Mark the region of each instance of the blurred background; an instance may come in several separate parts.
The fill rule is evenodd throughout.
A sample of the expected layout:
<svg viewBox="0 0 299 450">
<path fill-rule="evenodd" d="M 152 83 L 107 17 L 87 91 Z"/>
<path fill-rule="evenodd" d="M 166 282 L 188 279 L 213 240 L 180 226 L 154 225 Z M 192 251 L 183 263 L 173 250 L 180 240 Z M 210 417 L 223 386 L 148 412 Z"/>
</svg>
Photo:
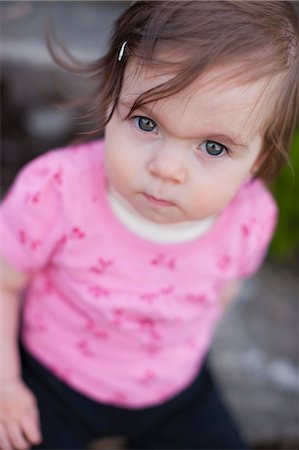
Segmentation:
<svg viewBox="0 0 299 450">
<path fill-rule="evenodd" d="M 271 186 L 280 207 L 280 218 L 275 237 L 264 267 L 253 279 L 246 281 L 237 301 L 233 304 L 221 324 L 214 341 L 211 356 L 212 367 L 227 400 L 246 438 L 253 449 L 299 449 L 299 372 L 298 365 L 299 309 L 299 135 L 298 130 L 293 144 L 290 166 L 286 166 L 278 180 Z M 20 1 L 1 1 L 1 185 L 1 196 L 5 194 L 19 169 L 29 160 L 50 149 L 65 145 L 78 136 L 79 125 L 75 114 L 62 105 L 67 100 L 90 92 L 90 87 L 86 79 L 74 75 L 57 67 L 50 58 L 45 43 L 45 32 L 46 18 L 50 16 L 59 37 L 76 58 L 85 61 L 96 59 L 104 53 L 113 21 L 131 3 L 123 1 L 91 2 Z M 95 444 L 94 448 L 116 448 L 116 441 Z"/>
</svg>

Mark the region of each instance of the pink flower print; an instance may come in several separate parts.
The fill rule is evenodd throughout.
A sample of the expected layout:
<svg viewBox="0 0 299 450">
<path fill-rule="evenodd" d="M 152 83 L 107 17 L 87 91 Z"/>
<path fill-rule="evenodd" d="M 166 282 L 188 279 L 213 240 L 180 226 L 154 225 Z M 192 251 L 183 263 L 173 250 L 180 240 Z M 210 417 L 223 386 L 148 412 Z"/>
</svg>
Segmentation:
<svg viewBox="0 0 299 450">
<path fill-rule="evenodd" d="M 32 250 L 34 251 L 43 243 L 39 240 L 30 240 L 25 230 L 21 229 L 20 231 L 19 229 L 18 239 L 19 237 L 19 242 L 23 245 L 29 244 Z"/>
<path fill-rule="evenodd" d="M 53 290 L 53 283 L 52 285 L 51 281 L 47 280 L 44 283 L 43 288 L 45 293 L 50 294 Z"/>
<path fill-rule="evenodd" d="M 27 234 L 24 230 L 20 230 L 19 233 L 19 240 L 22 245 L 25 245 L 27 242 Z"/>
<path fill-rule="evenodd" d="M 154 325 L 154 323 L 152 319 L 148 318 L 141 318 L 136 321 L 139 323 L 141 329 L 152 329 Z"/>
<path fill-rule="evenodd" d="M 118 405 L 119 404 L 126 404 L 127 402 L 127 396 L 122 392 L 118 391 L 114 393 L 112 397 L 110 397 L 110 402 Z"/>
<path fill-rule="evenodd" d="M 151 265 L 160 267 L 161 266 L 170 269 L 170 270 L 174 270 L 176 265 L 176 262 L 174 258 L 167 259 L 165 255 L 160 254 L 158 255 L 150 261 Z"/>
<path fill-rule="evenodd" d="M 49 167 L 45 166 L 44 167 L 40 167 L 35 169 L 36 171 L 36 175 L 37 173 L 40 177 L 44 177 L 49 174 L 50 170 Z"/>
<path fill-rule="evenodd" d="M 33 194 L 32 197 L 32 202 L 35 203 L 39 203 L 41 194 L 40 192 L 37 192 Z"/>
<path fill-rule="evenodd" d="M 94 320 L 90 318 L 88 318 L 86 323 L 85 330 L 91 334 L 96 339 L 107 339 L 108 337 L 108 332 L 105 330 L 97 328 L 97 326 Z"/>
<path fill-rule="evenodd" d="M 220 281 L 218 280 L 216 281 L 212 284 L 212 288 L 213 292 L 219 294 L 219 292 L 223 289 L 224 285 L 223 281 Z"/>
<path fill-rule="evenodd" d="M 147 386 L 153 383 L 157 378 L 157 376 L 155 372 L 151 370 L 147 370 L 141 377 L 137 379 L 137 382 L 142 385 Z"/>
<path fill-rule="evenodd" d="M 207 297 L 206 294 L 202 293 L 198 293 L 200 294 L 189 294 L 186 296 L 186 300 L 188 301 L 201 303 L 205 303 L 207 301 Z"/>
<path fill-rule="evenodd" d="M 248 237 L 250 233 L 250 227 L 246 224 L 242 224 L 241 229 L 241 231 L 244 237 Z"/>
<path fill-rule="evenodd" d="M 84 238 L 85 237 L 85 233 L 78 227 L 73 227 L 72 230 L 72 237 L 74 237 L 80 239 Z"/>
<path fill-rule="evenodd" d="M 31 200 L 31 194 L 30 192 L 26 192 L 24 200 L 25 204 L 28 204 Z"/>
<path fill-rule="evenodd" d="M 150 337 L 154 340 L 159 341 L 161 340 L 161 336 L 155 329 L 151 329 L 150 332 Z"/>
<path fill-rule="evenodd" d="M 107 331 L 105 330 L 98 330 L 100 329 L 96 330 L 93 334 L 95 338 L 100 340 L 105 339 L 107 339 L 109 335 Z"/>
<path fill-rule="evenodd" d="M 39 240 L 32 240 L 31 244 L 31 248 L 33 251 L 38 250 L 36 249 L 42 245 L 42 242 Z"/>
<path fill-rule="evenodd" d="M 159 345 L 155 343 L 150 343 L 145 346 L 145 351 L 149 354 L 153 356 L 159 353 L 161 349 L 160 345 Z"/>
<path fill-rule="evenodd" d="M 115 309 L 113 312 L 113 316 L 112 323 L 115 325 L 120 326 L 122 324 L 123 320 L 124 311 L 121 309 Z"/>
<path fill-rule="evenodd" d="M 197 344 L 195 339 L 191 337 L 190 337 L 186 339 L 185 343 L 186 347 L 187 347 L 191 350 L 195 350 L 197 348 Z"/>
<path fill-rule="evenodd" d="M 173 286 L 169 286 L 165 288 L 163 288 L 161 289 L 160 292 L 162 295 L 167 295 L 173 293 L 174 289 L 174 287 Z"/>
<path fill-rule="evenodd" d="M 175 268 L 175 259 L 173 258 L 169 260 L 168 259 L 167 265 L 169 269 L 174 270 Z"/>
<path fill-rule="evenodd" d="M 160 334 L 155 330 L 155 323 L 152 319 L 148 318 L 142 318 L 137 320 L 140 326 L 140 330 L 143 332 L 145 332 L 149 333 L 149 336 L 154 340 L 159 341 L 161 338 Z"/>
<path fill-rule="evenodd" d="M 61 185 L 62 183 L 62 171 L 60 170 L 58 171 L 53 174 L 53 178 L 57 184 Z"/>
<path fill-rule="evenodd" d="M 157 266 L 161 264 L 161 263 L 164 259 L 163 255 L 159 255 L 157 256 L 150 261 L 152 265 Z"/>
<path fill-rule="evenodd" d="M 84 339 L 79 340 L 76 344 L 77 348 L 79 349 L 81 354 L 86 357 L 90 357 L 95 356 L 93 352 L 90 349 L 89 344 L 87 340 L 83 338 Z"/>
<path fill-rule="evenodd" d="M 223 255 L 222 255 L 220 259 L 219 259 L 217 264 L 220 270 L 221 269 L 223 271 L 227 270 L 229 267 L 231 263 L 231 257 L 225 254 Z"/>
<path fill-rule="evenodd" d="M 86 323 L 85 327 L 86 331 L 87 331 L 93 332 L 94 328 L 95 330 L 96 324 L 94 320 L 90 318 L 86 318 Z"/>
<path fill-rule="evenodd" d="M 109 295 L 109 291 L 106 289 L 98 285 L 93 285 L 95 286 L 90 286 L 88 290 L 95 298 L 107 298 Z"/>
<path fill-rule="evenodd" d="M 95 273 L 98 274 L 102 274 L 107 268 L 113 264 L 113 261 L 111 260 L 106 260 L 102 258 L 99 258 L 97 262 L 97 265 L 93 266 L 90 267 L 90 270 Z"/>
<path fill-rule="evenodd" d="M 142 293 L 139 297 L 139 299 L 148 303 L 152 303 L 154 300 L 158 299 L 160 295 L 168 295 L 172 293 L 174 289 L 173 286 L 168 286 L 164 288 L 162 288 L 157 292 L 146 292 Z"/>
<path fill-rule="evenodd" d="M 38 312 L 36 312 L 32 314 L 32 317 L 34 325 L 35 330 L 39 332 L 46 332 L 47 330 L 47 326 L 45 322 L 44 316 L 40 313 Z"/>
<path fill-rule="evenodd" d="M 98 260 L 100 265 L 101 265 L 102 268 L 106 268 L 110 266 L 112 263 L 113 265 L 113 261 L 111 260 L 104 260 L 103 258 L 99 258 L 99 260 Z"/>
<path fill-rule="evenodd" d="M 25 199 L 25 203 L 29 204 L 28 203 L 30 202 L 35 203 L 39 203 L 40 199 L 41 193 L 42 192 L 38 191 L 34 193 L 28 192 L 26 194 Z"/>
<path fill-rule="evenodd" d="M 144 293 L 139 296 L 140 300 L 147 301 L 145 302 L 151 303 L 157 298 L 157 294 L 155 293 L 147 292 L 149 293 Z"/>
<path fill-rule="evenodd" d="M 165 389 L 162 391 L 160 391 L 159 397 L 158 399 L 159 403 L 162 403 L 168 400 L 172 393 L 172 392 L 168 390 L 170 389 Z"/>
<path fill-rule="evenodd" d="M 55 364 L 50 366 L 51 371 L 59 378 L 66 381 L 69 381 L 72 375 L 72 370 L 69 368 L 62 368 Z"/>
<path fill-rule="evenodd" d="M 57 252 L 62 251 L 62 250 L 65 245 L 67 241 L 67 237 L 64 235 L 62 236 L 58 239 L 58 240 L 56 244 L 56 250 Z"/>
</svg>

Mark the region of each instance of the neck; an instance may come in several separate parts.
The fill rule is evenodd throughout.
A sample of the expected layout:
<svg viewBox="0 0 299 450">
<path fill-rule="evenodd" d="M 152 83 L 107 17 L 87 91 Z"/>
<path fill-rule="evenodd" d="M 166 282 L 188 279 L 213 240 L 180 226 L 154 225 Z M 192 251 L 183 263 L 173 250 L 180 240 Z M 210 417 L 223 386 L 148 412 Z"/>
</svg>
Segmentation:
<svg viewBox="0 0 299 450">
<path fill-rule="evenodd" d="M 191 241 L 203 235 L 212 225 L 216 217 L 210 217 L 200 221 L 189 221 L 172 224 L 162 224 L 150 221 L 140 215 L 115 191 L 111 188 L 108 189 L 108 201 L 113 212 L 120 222 L 128 229 L 135 234 L 147 240 L 165 244 Z"/>
</svg>

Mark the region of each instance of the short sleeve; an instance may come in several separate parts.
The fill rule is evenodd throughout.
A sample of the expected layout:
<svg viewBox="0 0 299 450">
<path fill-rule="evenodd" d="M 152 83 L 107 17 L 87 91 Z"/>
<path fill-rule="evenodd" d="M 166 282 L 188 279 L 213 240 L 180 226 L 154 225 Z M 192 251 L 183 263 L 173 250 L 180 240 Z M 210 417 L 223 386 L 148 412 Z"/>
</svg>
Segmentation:
<svg viewBox="0 0 299 450">
<path fill-rule="evenodd" d="M 51 152 L 36 159 L 23 168 L 18 175 L 13 185 L 4 199 L 0 208 L 0 252 L 12 266 L 19 270 L 30 272 L 37 270 L 46 265 L 49 260 L 60 231 L 62 211 L 61 204 L 61 190 L 63 182 L 63 175 L 60 161 L 55 152 Z"/>
<path fill-rule="evenodd" d="M 262 264 L 265 258 L 276 227 L 278 211 L 276 203 L 271 194 L 261 181 L 255 181 L 252 186 L 248 202 L 246 206 L 246 213 L 241 225 L 242 242 L 239 268 L 240 272 L 240 277 L 250 277 L 258 271 Z"/>
</svg>

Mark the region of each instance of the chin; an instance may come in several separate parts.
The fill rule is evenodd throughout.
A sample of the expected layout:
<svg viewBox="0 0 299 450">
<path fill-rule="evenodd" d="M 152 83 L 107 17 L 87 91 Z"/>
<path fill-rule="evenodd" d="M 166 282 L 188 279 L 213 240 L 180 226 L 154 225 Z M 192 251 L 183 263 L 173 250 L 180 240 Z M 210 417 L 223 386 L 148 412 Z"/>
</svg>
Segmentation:
<svg viewBox="0 0 299 450">
<path fill-rule="evenodd" d="M 145 219 L 154 223 L 161 224 L 166 224 L 164 225 L 170 224 L 174 224 L 179 223 L 184 221 L 174 218 L 164 217 L 157 214 L 142 214 L 142 217 Z"/>
</svg>

